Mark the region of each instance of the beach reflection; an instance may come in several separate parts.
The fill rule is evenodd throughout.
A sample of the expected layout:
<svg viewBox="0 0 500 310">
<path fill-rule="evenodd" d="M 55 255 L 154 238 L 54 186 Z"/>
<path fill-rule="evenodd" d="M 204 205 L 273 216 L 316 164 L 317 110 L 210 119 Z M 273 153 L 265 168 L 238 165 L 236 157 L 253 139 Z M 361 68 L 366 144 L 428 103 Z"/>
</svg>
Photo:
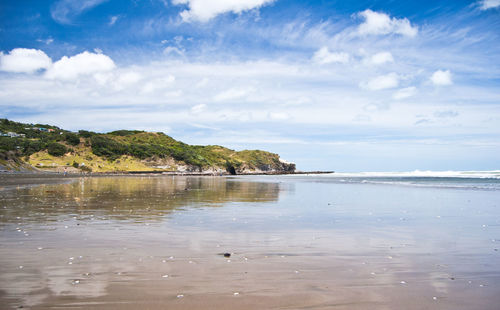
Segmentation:
<svg viewBox="0 0 500 310">
<path fill-rule="evenodd" d="M 193 207 L 217 207 L 222 205 L 226 202 L 270 202 L 277 201 L 281 190 L 279 183 L 243 182 L 234 182 L 227 178 L 211 177 L 102 177 L 98 178 L 80 178 L 68 184 L 47 185 L 4 191 L 2 201 L 5 207 L 0 212 L 0 222 L 17 222 L 21 217 L 24 222 L 36 222 L 59 221 L 65 216 L 105 216 L 110 219 L 135 220 L 146 220 L 163 216 L 177 209 L 183 209 Z"/>
<path fill-rule="evenodd" d="M 163 257 L 161 265 L 165 273 L 169 271 L 165 259 L 170 261 L 184 252 L 186 247 L 193 249 L 202 247 L 199 242 L 204 236 L 192 232 L 187 238 L 178 235 L 178 229 L 167 226 L 153 232 L 147 229 L 154 224 L 158 225 L 165 221 L 173 221 L 168 217 L 173 213 L 197 209 L 222 207 L 226 203 L 256 203 L 277 202 L 283 189 L 277 182 L 237 182 L 228 178 L 210 177 L 111 177 L 81 178 L 59 184 L 42 185 L 14 188 L 2 191 L 0 215 L 0 223 L 2 231 L 0 265 L 0 290 L 4 292 L 3 303 L 11 301 L 12 305 L 35 306 L 52 297 L 93 298 L 105 295 L 110 284 L 130 281 L 138 275 L 137 271 L 146 262 L 151 263 L 152 255 L 159 256 L 167 249 L 169 255 Z M 172 235 L 166 245 L 162 240 L 168 235 Z M 161 242 L 167 247 L 158 249 Z"/>
</svg>

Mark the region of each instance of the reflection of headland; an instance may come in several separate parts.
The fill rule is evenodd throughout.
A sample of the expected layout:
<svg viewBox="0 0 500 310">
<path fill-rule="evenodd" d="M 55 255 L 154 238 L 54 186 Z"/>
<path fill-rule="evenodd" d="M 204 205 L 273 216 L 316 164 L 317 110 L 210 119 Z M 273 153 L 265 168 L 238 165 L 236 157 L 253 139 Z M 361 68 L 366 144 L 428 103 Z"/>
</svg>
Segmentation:
<svg viewBox="0 0 500 310">
<path fill-rule="evenodd" d="M 70 184 L 45 185 L 27 188 L 21 188 L 16 191 L 5 192 L 9 196 L 4 198 L 4 215 L 0 221 L 7 221 L 20 217 L 32 221 L 49 221 L 59 215 L 79 214 L 84 215 L 91 212 L 96 216 L 100 215 L 115 219 L 154 218 L 180 208 L 220 206 L 227 202 L 272 202 L 278 200 L 280 192 L 280 183 L 253 182 L 216 177 L 165 177 L 113 177 L 81 178 Z"/>
</svg>

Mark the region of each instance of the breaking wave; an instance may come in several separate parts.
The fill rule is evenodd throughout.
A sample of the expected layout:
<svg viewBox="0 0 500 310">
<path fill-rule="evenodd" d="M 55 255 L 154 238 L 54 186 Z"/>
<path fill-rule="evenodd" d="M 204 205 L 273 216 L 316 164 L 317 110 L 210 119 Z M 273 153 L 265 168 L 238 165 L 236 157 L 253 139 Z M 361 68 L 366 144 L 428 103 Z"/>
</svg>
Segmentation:
<svg viewBox="0 0 500 310">
<path fill-rule="evenodd" d="M 400 178 L 407 177 L 430 178 L 468 178 L 491 179 L 500 179 L 500 170 L 484 171 L 426 171 L 414 170 L 416 171 L 404 172 L 370 172 L 348 173 L 341 173 L 343 172 L 329 174 L 325 175 L 330 177 L 334 176 L 335 177 L 389 177 L 389 178 L 393 177 Z"/>
</svg>

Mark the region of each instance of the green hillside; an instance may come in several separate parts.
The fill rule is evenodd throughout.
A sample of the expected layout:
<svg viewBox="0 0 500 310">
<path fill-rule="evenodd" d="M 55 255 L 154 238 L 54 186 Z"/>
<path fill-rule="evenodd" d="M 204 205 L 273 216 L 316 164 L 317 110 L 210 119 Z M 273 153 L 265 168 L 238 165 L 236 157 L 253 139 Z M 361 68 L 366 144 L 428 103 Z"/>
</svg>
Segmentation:
<svg viewBox="0 0 500 310">
<path fill-rule="evenodd" d="M 77 133 L 70 132 L 54 126 L 43 124 L 24 124 L 0 118 L 0 166 L 6 166 L 6 161 L 28 164 L 37 168 L 53 171 L 86 171 L 91 172 L 138 171 L 173 171 L 227 173 L 284 172 L 291 172 L 295 171 L 295 165 L 281 160 L 277 154 L 256 150 L 235 151 L 221 146 L 211 145 L 207 146 L 191 145 L 186 144 L 162 133 L 148 132 L 132 130 L 122 130 L 110 132 L 105 134 L 81 130 Z"/>
</svg>

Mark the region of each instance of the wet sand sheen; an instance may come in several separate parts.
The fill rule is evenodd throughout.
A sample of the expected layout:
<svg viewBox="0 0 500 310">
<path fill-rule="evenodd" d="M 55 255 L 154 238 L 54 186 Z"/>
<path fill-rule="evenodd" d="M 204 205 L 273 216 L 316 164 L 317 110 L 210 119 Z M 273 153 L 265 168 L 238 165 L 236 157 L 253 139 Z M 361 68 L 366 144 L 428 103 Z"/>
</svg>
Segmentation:
<svg viewBox="0 0 500 310">
<path fill-rule="evenodd" d="M 498 192 L 460 191 L 446 189 L 396 188 L 388 186 L 357 184 L 317 183 L 313 178 L 259 177 L 230 178 L 168 177 L 111 177 L 78 179 L 74 183 L 45 185 L 2 191 L 0 251 L 0 304 L 3 309 L 27 308 L 136 309 L 140 307 L 149 309 L 495 309 L 499 302 L 500 267 L 498 261 Z M 219 254 L 231 252 L 229 259 Z"/>
</svg>

